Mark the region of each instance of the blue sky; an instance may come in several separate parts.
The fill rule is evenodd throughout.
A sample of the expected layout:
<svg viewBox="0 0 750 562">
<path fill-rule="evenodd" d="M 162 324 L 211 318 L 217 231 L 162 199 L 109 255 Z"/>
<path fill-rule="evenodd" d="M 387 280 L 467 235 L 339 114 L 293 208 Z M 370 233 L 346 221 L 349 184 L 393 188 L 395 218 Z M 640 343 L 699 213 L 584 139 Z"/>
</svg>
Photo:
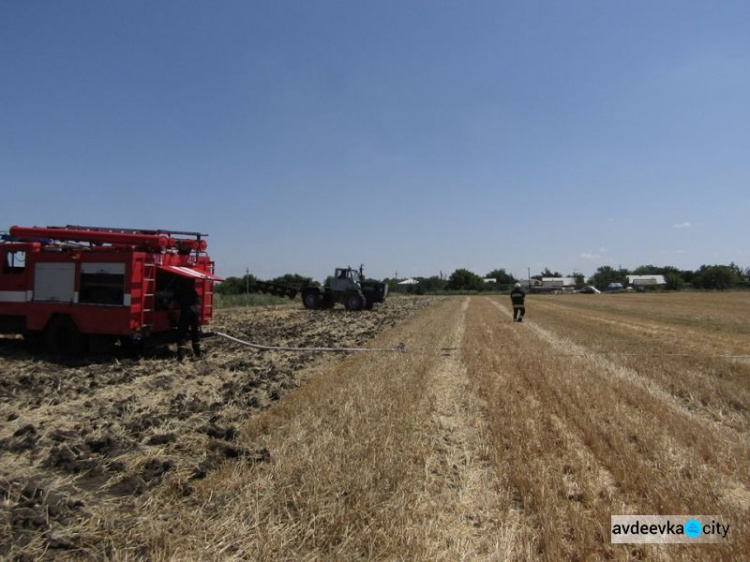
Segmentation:
<svg viewBox="0 0 750 562">
<path fill-rule="evenodd" d="M 673 265 L 693 270 L 702 264 L 735 262 L 750 267 L 750 245 L 744 231 L 750 199 L 750 3 L 743 1 L 349 1 L 0 1 L 0 229 L 21 225 L 79 224 L 196 230 L 209 233 L 209 250 L 221 275 L 242 275 L 247 268 L 262 279 L 293 272 L 322 279 L 336 266 L 365 264 L 365 272 L 375 277 L 429 276 L 465 267 L 480 274 L 502 267 L 518 276 L 549 269 L 590 274 L 599 266 Z"/>
</svg>

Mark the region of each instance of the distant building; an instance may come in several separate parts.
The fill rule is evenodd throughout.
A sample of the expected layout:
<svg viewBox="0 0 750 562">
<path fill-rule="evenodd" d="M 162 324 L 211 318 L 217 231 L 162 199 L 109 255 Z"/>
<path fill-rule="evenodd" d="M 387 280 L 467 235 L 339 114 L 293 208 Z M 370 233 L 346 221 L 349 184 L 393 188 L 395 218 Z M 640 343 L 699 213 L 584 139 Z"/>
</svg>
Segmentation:
<svg viewBox="0 0 750 562">
<path fill-rule="evenodd" d="M 541 284 L 543 288 L 553 288 L 557 289 L 572 288 L 576 287 L 577 281 L 575 277 L 543 277 Z"/>
<path fill-rule="evenodd" d="M 483 281 L 485 284 L 492 283 L 497 283 L 497 279 L 493 278 L 484 278 Z"/>
<path fill-rule="evenodd" d="M 408 286 L 418 285 L 419 281 L 415 279 L 411 278 L 402 281 L 396 284 L 397 289 L 403 291 L 407 290 Z"/>
<path fill-rule="evenodd" d="M 541 287 L 542 283 L 542 281 L 535 279 L 531 278 L 533 279 L 522 279 L 518 281 L 520 285 L 524 288 L 528 289 L 530 288 Z"/>
<path fill-rule="evenodd" d="M 634 287 L 659 286 L 666 285 L 666 281 L 664 275 L 628 275 L 627 280 L 628 284 Z"/>
</svg>

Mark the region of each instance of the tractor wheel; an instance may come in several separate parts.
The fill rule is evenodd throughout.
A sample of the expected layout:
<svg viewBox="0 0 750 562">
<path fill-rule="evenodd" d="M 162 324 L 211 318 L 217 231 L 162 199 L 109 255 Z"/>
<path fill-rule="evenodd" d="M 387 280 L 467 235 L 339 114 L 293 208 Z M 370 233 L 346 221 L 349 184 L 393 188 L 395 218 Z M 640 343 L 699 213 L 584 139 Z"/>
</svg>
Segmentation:
<svg viewBox="0 0 750 562">
<path fill-rule="evenodd" d="M 365 300 L 363 296 L 359 293 L 354 293 L 349 294 L 345 301 L 345 308 L 350 311 L 358 311 L 363 309 L 365 304 Z"/>
<path fill-rule="evenodd" d="M 68 358 L 82 356 L 86 349 L 86 337 L 80 332 L 75 323 L 69 316 L 56 316 L 50 321 L 45 330 L 45 345 L 48 352 L 55 357 Z"/>
<path fill-rule="evenodd" d="M 319 308 L 321 298 L 319 293 L 314 291 L 310 291 L 303 294 L 303 303 L 305 308 L 313 310 Z"/>
</svg>

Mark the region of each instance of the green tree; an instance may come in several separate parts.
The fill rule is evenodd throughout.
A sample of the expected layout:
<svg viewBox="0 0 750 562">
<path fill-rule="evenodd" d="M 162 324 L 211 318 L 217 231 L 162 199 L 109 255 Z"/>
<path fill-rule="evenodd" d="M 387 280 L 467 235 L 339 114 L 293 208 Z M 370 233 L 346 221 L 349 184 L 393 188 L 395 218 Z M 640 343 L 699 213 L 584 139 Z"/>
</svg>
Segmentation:
<svg viewBox="0 0 750 562">
<path fill-rule="evenodd" d="M 514 284 L 517 280 L 513 275 L 506 272 L 504 268 L 491 271 L 486 274 L 485 278 L 495 278 L 498 285 L 510 285 Z"/>
<path fill-rule="evenodd" d="M 595 274 L 589 279 L 589 283 L 594 285 L 598 289 L 603 290 L 611 283 L 616 283 L 614 282 L 625 284 L 629 272 L 626 268 L 615 269 L 610 266 L 602 266 L 597 269 Z"/>
<path fill-rule="evenodd" d="M 664 274 L 664 268 L 658 266 L 650 265 L 643 265 L 634 269 L 632 272 L 633 275 L 659 275 Z"/>
<path fill-rule="evenodd" d="M 581 273 L 577 272 L 574 272 L 569 276 L 575 278 L 576 282 L 576 287 L 579 288 L 583 287 L 585 284 L 585 275 Z"/>
<path fill-rule="evenodd" d="M 241 294 L 246 293 L 248 284 L 252 292 L 252 286 L 257 279 L 251 274 L 247 274 L 242 277 L 228 277 L 223 282 L 216 284 L 216 293 L 223 295 L 228 295 Z"/>
<path fill-rule="evenodd" d="M 744 273 L 743 269 L 733 262 L 730 262 L 730 263 L 728 267 L 733 271 L 736 276 L 738 280 L 738 282 L 744 280 Z"/>
<path fill-rule="evenodd" d="M 734 287 L 741 279 L 735 267 L 723 265 L 714 265 L 712 266 L 702 265 L 696 273 L 693 279 L 693 284 L 700 288 L 709 289 L 724 290 Z"/>
<path fill-rule="evenodd" d="M 434 293 L 445 289 L 447 284 L 446 280 L 442 279 L 438 276 L 433 276 L 426 278 L 418 277 L 417 279 L 419 283 L 418 287 L 425 293 Z"/>
<path fill-rule="evenodd" d="M 674 268 L 674 272 L 680 276 L 686 286 L 688 284 L 693 284 L 694 278 L 697 273 L 691 270 L 679 270 L 676 268 Z"/>
<path fill-rule="evenodd" d="M 680 290 L 684 288 L 685 282 L 680 274 L 675 272 L 668 272 L 665 276 L 666 283 L 665 288 L 669 290 Z"/>
<path fill-rule="evenodd" d="M 474 290 L 478 291 L 482 290 L 484 284 L 482 278 L 478 275 L 466 269 L 456 269 L 451 275 L 448 281 L 447 288 L 451 290 Z"/>
<path fill-rule="evenodd" d="M 542 280 L 542 278 L 547 277 L 564 277 L 561 273 L 557 271 L 552 272 L 549 268 L 545 267 L 543 271 L 540 274 L 532 276 L 532 279 Z"/>
</svg>

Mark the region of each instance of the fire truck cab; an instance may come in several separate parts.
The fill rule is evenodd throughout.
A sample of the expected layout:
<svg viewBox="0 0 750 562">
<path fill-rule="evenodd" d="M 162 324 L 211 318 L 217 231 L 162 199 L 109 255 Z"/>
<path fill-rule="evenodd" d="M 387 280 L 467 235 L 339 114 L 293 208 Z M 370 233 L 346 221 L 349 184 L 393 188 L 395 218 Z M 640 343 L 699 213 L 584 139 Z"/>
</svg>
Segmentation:
<svg viewBox="0 0 750 562">
<path fill-rule="evenodd" d="M 136 342 L 149 338 L 173 336 L 180 316 L 173 297 L 180 288 L 189 285 L 195 289 L 200 301 L 200 325 L 207 325 L 212 317 L 213 283 L 222 280 L 214 274 L 214 264 L 206 253 L 206 233 L 71 226 L 59 227 L 14 227 L 0 240 L 0 333 L 22 334 L 29 339 L 43 340 L 49 352 L 61 355 L 81 354 L 92 342 Z"/>
</svg>

